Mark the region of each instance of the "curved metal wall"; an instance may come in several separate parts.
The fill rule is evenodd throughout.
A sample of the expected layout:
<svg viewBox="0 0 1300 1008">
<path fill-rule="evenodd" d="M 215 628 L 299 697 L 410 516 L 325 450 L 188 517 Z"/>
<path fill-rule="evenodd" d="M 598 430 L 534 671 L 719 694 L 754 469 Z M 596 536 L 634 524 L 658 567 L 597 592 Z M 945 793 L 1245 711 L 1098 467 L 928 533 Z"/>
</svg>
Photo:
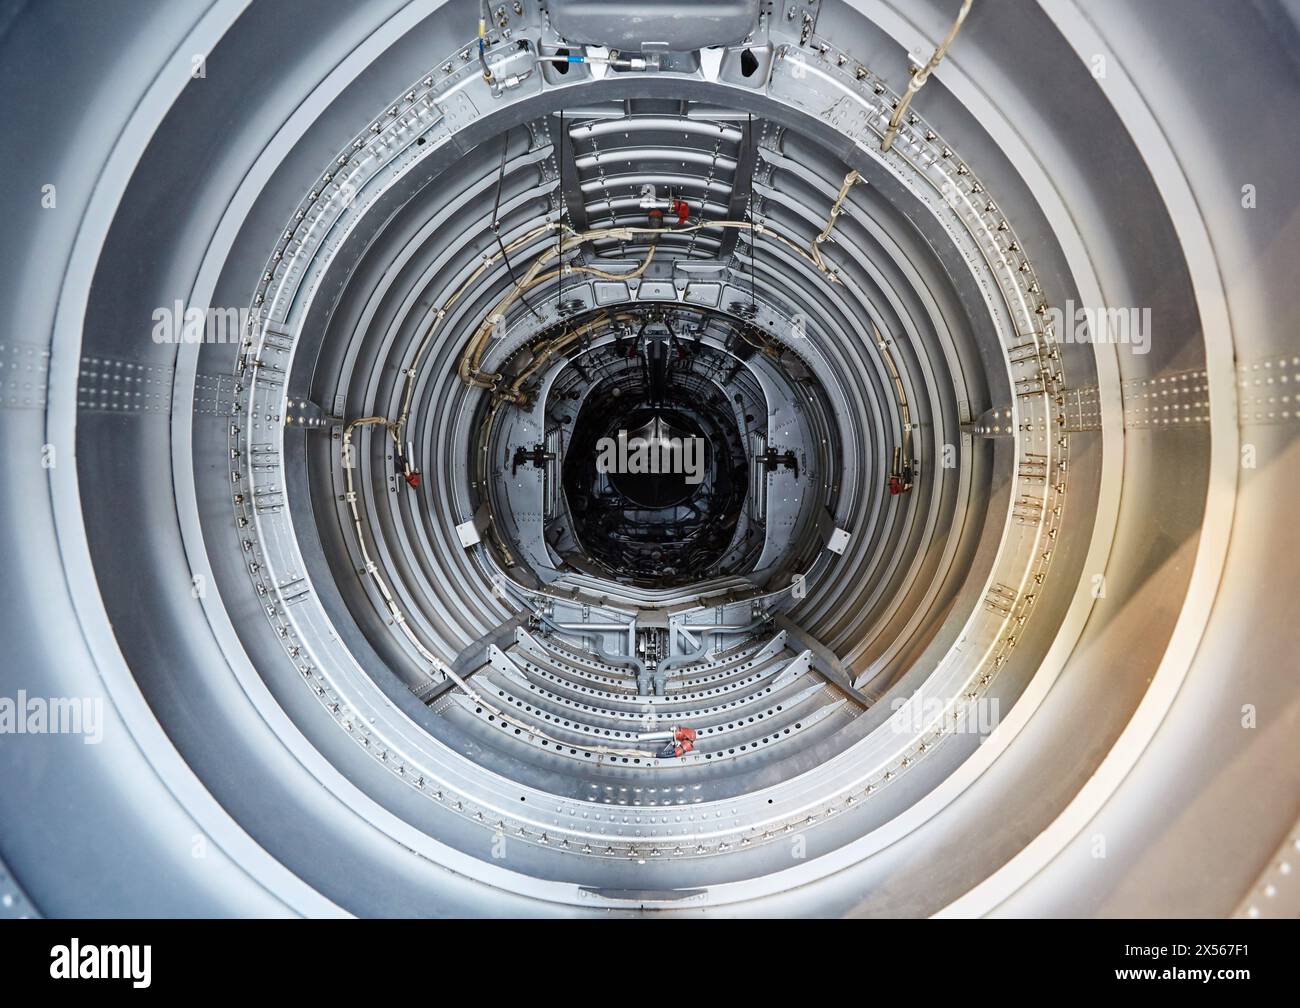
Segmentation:
<svg viewBox="0 0 1300 1008">
<path fill-rule="evenodd" d="M 0 346 L 0 433 L 7 449 L 0 524 L 8 563 L 0 695 L 104 698 L 103 738 L 1 734 L 0 854 L 12 880 L 8 909 L 52 915 L 520 915 L 719 907 L 728 913 L 1227 915 L 1295 912 L 1297 896 L 1279 869 L 1299 812 L 1290 499 L 1300 478 L 1290 386 L 1300 379 L 1292 264 L 1300 245 L 1292 194 L 1300 40 L 1290 4 L 977 2 L 955 45 L 911 108 L 923 118 L 890 158 L 865 142 L 867 128 L 818 107 L 821 83 L 870 104 L 907 84 L 906 52 L 927 52 L 951 23 L 953 3 L 819 3 L 805 80 L 779 51 L 761 85 L 694 67 L 536 81 L 499 99 L 449 99 L 429 145 L 394 141 L 411 167 L 363 192 L 321 249 L 246 381 L 243 343 L 174 344 L 150 339 L 155 310 L 177 303 L 259 307 L 308 189 L 416 81 L 437 89 L 473 35 L 473 4 L 138 3 L 117 11 L 56 2 L 15 10 L 0 35 L 10 232 L 0 282 L 9 322 Z M 667 98 L 697 101 L 701 121 L 723 109 L 783 132 L 759 157 L 766 219 L 810 240 L 849 167 L 864 173 L 830 252 L 846 283 L 829 290 L 814 268 L 770 243 L 748 265 L 762 319 L 812 318 L 811 367 L 844 392 L 842 521 L 856 533 L 844 557 L 823 554 L 791 619 L 834 651 L 871 704 L 776 761 L 658 772 L 736 822 L 723 828 L 608 822 L 612 857 L 576 848 L 586 785 L 639 786 L 649 778 L 615 767 L 590 776 L 520 748 L 484 746 L 494 731 L 420 702 L 423 662 L 393 629 L 379 594 L 361 577 L 329 432 L 283 432 L 284 506 L 243 527 L 231 475 L 254 481 L 251 431 L 284 429 L 268 402 L 300 396 L 353 418 L 392 402 L 431 311 L 485 253 L 503 133 L 517 138 L 504 173 L 505 227 L 600 210 L 599 196 L 562 200 L 553 113 Z M 470 510 L 467 459 L 479 393 L 456 380 L 460 347 L 510 277 L 498 266 L 433 351 L 419 386 L 417 452 L 438 475 L 428 509 L 393 496 L 379 438 L 363 447 L 357 471 L 374 537 L 413 628 L 453 656 L 515 613 L 486 551 L 462 551 L 453 528 Z M 925 182 L 926 130 L 972 171 L 1051 302 L 1150 308 L 1151 346 L 1057 343 L 1058 390 L 1041 417 L 1016 399 L 1028 372 L 1005 356 L 996 318 L 1015 332 L 1014 277 L 979 259 L 982 208 L 954 206 Z M 880 741 L 893 702 L 974 669 L 974 628 L 996 619 L 1029 447 L 1049 433 L 1063 487 L 1034 520 L 1051 563 L 1029 556 L 1005 618 L 1021 622 L 970 695 L 1000 702 L 1002 718 L 989 735 Z M 868 317 L 885 325 L 921 420 L 925 483 L 892 514 L 876 499 L 896 419 L 885 360 L 864 336 Z M 563 795 L 539 841 L 531 811 L 497 829 L 472 809 Z M 684 683 L 754 660 L 761 641 L 742 645 Z M 1012 439 L 985 436 L 1012 404 L 1027 425 Z M 279 392 L 262 382 L 280 339 L 287 367 Z M 311 583 L 307 606 L 284 602 L 291 574 Z M 289 568 L 272 558 L 273 515 L 284 530 Z M 698 836 L 702 855 L 673 853 L 670 835 Z M 959 470 L 936 467 L 946 442 L 961 444 Z M 347 694 L 358 723 L 333 713 Z M 657 150 L 653 128 L 629 149 Z"/>
</svg>

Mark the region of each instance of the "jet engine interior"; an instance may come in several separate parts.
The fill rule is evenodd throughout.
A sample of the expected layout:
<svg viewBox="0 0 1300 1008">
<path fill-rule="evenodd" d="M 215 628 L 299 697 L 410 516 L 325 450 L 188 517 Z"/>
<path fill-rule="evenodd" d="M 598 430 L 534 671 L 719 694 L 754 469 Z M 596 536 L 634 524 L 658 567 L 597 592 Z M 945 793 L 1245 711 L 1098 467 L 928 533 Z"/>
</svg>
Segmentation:
<svg viewBox="0 0 1300 1008">
<path fill-rule="evenodd" d="M 0 534 L 6 570 L 0 614 L 0 913 L 17 916 L 861 916 L 1294 916 L 1300 912 L 1300 538 L 1292 509 L 1300 489 L 1300 129 L 1300 11 L 1293 2 L 1194 0 L 210 0 L 50 1 L 0 9 L 6 219 L 0 347 Z"/>
</svg>

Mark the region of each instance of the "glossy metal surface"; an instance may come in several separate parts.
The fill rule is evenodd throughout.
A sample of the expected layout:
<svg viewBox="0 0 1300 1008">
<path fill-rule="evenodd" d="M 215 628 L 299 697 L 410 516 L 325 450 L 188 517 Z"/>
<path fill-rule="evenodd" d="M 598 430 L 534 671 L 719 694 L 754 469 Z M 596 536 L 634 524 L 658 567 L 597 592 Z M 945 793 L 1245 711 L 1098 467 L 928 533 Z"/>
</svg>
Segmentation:
<svg viewBox="0 0 1300 1008">
<path fill-rule="evenodd" d="M 926 57 L 955 15 L 951 3 L 813 3 L 811 29 L 782 11 L 721 53 L 666 53 L 658 71 L 543 67 L 496 95 L 477 75 L 474 4 L 214 2 L 20 8 L 0 28 L 7 214 L 0 349 L 0 537 L 6 562 L 0 696 L 103 698 L 103 737 L 0 734 L 0 854 L 6 911 L 53 915 L 539 915 L 588 913 L 1202 915 L 1295 913 L 1300 897 L 1283 869 L 1299 809 L 1293 508 L 1299 473 L 1295 170 L 1300 37 L 1290 4 L 979 2 L 910 111 L 919 118 L 882 154 L 880 120 L 907 82 L 907 53 Z M 511 280 L 499 262 L 449 316 L 417 377 L 409 438 L 426 480 L 420 495 L 396 485 L 384 438 L 361 434 L 354 472 L 369 550 L 410 632 L 399 627 L 352 534 L 336 419 L 396 414 L 415 347 L 446 297 L 497 247 L 488 226 L 498 213 L 504 241 L 553 220 L 581 229 L 635 224 L 643 185 L 669 186 L 706 218 L 762 220 L 772 233 L 716 230 L 659 238 L 662 261 L 636 285 L 576 275 L 539 291 L 485 358 L 493 368 L 569 309 L 691 303 L 770 332 L 795 353 L 722 386 L 756 401 L 821 468 L 767 475 L 765 528 L 788 527 L 791 548 L 688 592 L 617 585 L 584 570 L 533 579 L 457 529 L 486 533 L 472 455 L 487 399 L 456 376 L 463 345 Z M 1033 298 L 1150 310 L 1149 346 L 1046 339 Z M 178 303 L 243 309 L 252 319 L 233 341 L 160 342 L 155 312 Z M 600 755 L 682 718 L 701 726 L 700 750 L 681 760 Z M 506 467 L 518 535 L 547 504 L 541 469 Z M 907 404 L 919 467 L 915 489 L 895 499 L 883 489 Z M 862 173 L 822 250 L 839 283 L 800 253 L 822 231 L 848 170 Z M 602 238 L 572 262 L 637 264 L 649 241 Z M 657 682 L 636 672 L 638 632 L 662 629 L 671 657 Z M 927 697 L 950 714 L 998 712 L 984 732 L 937 732 Z M 525 2 L 509 40 L 558 41 Z M 526 725 L 505 726 L 420 647 Z M 501 442 L 512 450 L 541 413 L 512 413 Z M 822 478 L 825 521 L 794 498 Z M 498 41 L 503 77 L 531 59 Z"/>
</svg>

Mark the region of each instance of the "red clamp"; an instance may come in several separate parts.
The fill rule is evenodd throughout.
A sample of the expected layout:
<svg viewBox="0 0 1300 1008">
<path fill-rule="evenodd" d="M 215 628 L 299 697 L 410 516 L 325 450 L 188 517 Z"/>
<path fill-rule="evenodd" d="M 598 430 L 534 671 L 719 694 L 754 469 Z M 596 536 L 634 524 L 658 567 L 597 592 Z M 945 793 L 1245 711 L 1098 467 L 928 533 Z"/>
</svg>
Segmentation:
<svg viewBox="0 0 1300 1008">
<path fill-rule="evenodd" d="M 412 470 L 404 476 L 406 482 L 414 489 L 418 489 L 421 481 L 421 474 L 417 471 Z"/>
<path fill-rule="evenodd" d="M 672 202 L 672 211 L 677 215 L 679 227 L 687 224 L 690 216 L 690 209 L 688 203 L 684 200 L 679 199 Z"/>
<path fill-rule="evenodd" d="M 680 727 L 676 729 L 674 737 L 677 744 L 675 747 L 675 755 L 680 758 L 690 752 L 694 749 L 694 743 L 697 738 L 697 732 L 693 729 L 685 727 Z"/>
<path fill-rule="evenodd" d="M 673 733 L 673 739 L 666 744 L 664 748 L 659 754 L 660 758 L 682 757 L 693 750 L 697 735 L 696 730 L 686 727 L 675 727 Z"/>
</svg>

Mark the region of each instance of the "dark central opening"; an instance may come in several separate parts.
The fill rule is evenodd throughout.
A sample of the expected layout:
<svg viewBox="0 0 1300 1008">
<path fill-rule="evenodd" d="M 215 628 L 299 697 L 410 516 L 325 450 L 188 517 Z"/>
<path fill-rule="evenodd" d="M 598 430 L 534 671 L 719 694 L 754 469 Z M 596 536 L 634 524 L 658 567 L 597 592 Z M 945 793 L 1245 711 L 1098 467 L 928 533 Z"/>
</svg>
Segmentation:
<svg viewBox="0 0 1300 1008">
<path fill-rule="evenodd" d="M 621 419 L 607 431 L 604 441 L 607 459 L 613 463 L 605 469 L 615 489 L 634 504 L 657 510 L 681 504 L 691 497 L 703 479 L 709 445 L 698 425 L 691 418 L 676 410 L 658 410 L 633 429 L 623 425 L 639 423 L 642 411 Z"/>
<path fill-rule="evenodd" d="M 732 404 L 716 385 L 692 369 L 690 354 L 653 337 L 629 354 L 626 367 L 592 386 L 575 417 L 561 475 L 576 536 L 584 552 L 616 578 L 663 586 L 686 583 L 726 572 L 723 560 L 735 536 L 748 488 L 748 458 Z"/>
</svg>

